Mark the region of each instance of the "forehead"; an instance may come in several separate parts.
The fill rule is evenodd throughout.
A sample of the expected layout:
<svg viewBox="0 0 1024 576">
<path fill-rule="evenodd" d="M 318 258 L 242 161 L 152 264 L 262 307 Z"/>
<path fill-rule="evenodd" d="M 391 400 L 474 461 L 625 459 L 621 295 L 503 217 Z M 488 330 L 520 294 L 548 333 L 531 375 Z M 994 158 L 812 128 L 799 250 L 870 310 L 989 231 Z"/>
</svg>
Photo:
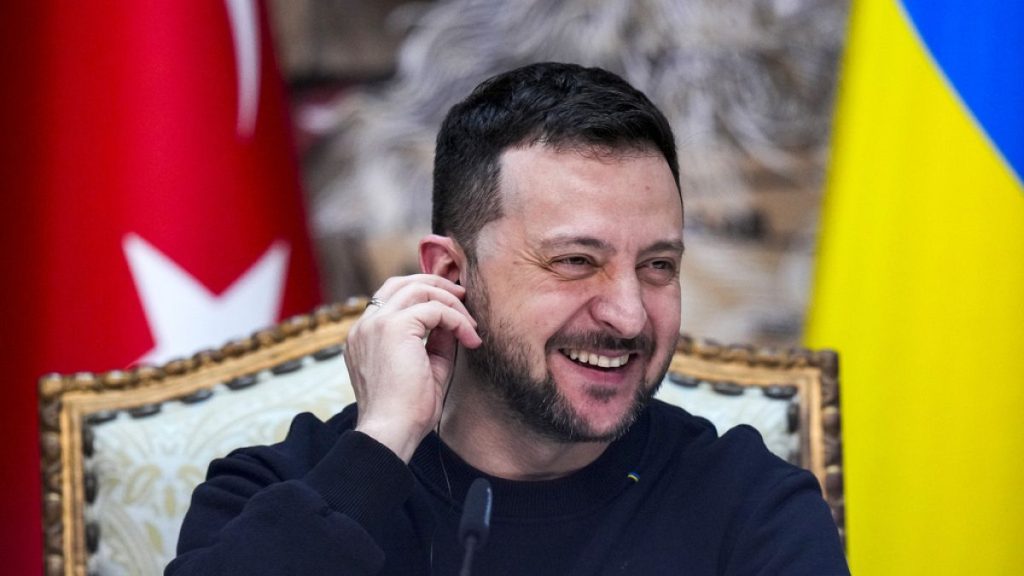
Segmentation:
<svg viewBox="0 0 1024 576">
<path fill-rule="evenodd" d="M 645 150 L 557 149 L 539 144 L 532 146 L 507 150 L 501 157 L 500 188 L 504 216 L 494 222 L 498 228 L 528 234 L 528 240 L 542 240 L 553 236 L 578 235 L 608 239 L 656 241 L 682 239 L 682 204 L 668 162 L 658 152 Z"/>
</svg>

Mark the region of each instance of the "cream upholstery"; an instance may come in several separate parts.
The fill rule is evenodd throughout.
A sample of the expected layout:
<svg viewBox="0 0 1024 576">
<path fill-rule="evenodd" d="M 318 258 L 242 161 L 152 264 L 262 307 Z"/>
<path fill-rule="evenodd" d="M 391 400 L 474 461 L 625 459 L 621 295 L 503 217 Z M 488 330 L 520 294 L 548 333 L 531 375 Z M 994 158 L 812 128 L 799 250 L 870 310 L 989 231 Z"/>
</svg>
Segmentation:
<svg viewBox="0 0 1024 576">
<path fill-rule="evenodd" d="M 195 404 L 165 402 L 159 415 L 137 418 L 121 411 L 113 421 L 93 425 L 93 456 L 85 460 L 86 469 L 94 474 L 99 488 L 94 504 L 85 508 L 86 518 L 96 523 L 101 536 L 96 553 L 89 558 L 89 573 L 116 574 L 126 567 L 126 574 L 158 574 L 173 556 L 183 514 L 187 510 L 192 489 L 205 478 L 206 464 L 238 447 L 272 443 L 283 438 L 294 415 L 308 410 L 324 420 L 354 400 L 342 358 L 339 354 L 321 361 L 305 357 L 299 370 L 277 376 L 266 370 L 258 374 L 256 383 L 240 390 L 231 390 L 223 384 L 214 385 L 212 397 Z"/>
<path fill-rule="evenodd" d="M 349 325 L 362 309 L 362 302 L 327 307 L 308 317 L 297 318 L 238 342 L 157 368 L 142 368 L 134 371 L 45 377 L 40 383 L 47 574 L 159 574 L 174 553 L 179 528 L 193 488 L 203 479 L 208 462 L 240 446 L 271 443 L 283 438 L 294 414 L 309 410 L 324 420 L 354 400 L 340 348 Z M 834 355 L 803 353 L 757 355 L 747 348 L 725 348 L 684 338 L 659 396 L 712 420 L 721 431 L 741 422 L 758 426 L 772 451 L 814 471 L 825 485 L 830 503 L 842 527 L 841 471 L 838 466 L 838 420 L 835 412 L 834 435 L 826 434 L 830 411 L 835 408 L 827 382 L 834 382 Z"/>
<path fill-rule="evenodd" d="M 783 398 L 772 401 L 756 391 L 746 392 L 733 398 L 725 399 L 721 392 L 716 392 L 710 382 L 694 382 L 693 388 L 675 384 L 670 380 L 664 383 L 657 397 L 664 401 L 684 407 L 692 413 L 701 415 L 714 423 L 720 433 L 740 424 L 749 424 L 758 428 L 769 450 L 795 464 L 801 464 L 799 450 L 799 435 L 796 429 L 790 427 L 790 415 L 794 404 Z"/>
</svg>

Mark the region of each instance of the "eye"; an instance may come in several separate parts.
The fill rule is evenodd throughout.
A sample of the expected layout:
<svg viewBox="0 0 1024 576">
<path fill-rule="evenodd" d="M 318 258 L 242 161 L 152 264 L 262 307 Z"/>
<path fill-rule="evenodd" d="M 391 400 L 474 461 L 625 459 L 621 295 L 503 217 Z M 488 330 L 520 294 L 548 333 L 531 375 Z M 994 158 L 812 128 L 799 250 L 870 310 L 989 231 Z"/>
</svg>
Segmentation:
<svg viewBox="0 0 1024 576">
<path fill-rule="evenodd" d="M 555 261 L 557 263 L 566 265 L 571 266 L 586 266 L 592 263 L 591 262 L 590 259 L 584 256 L 578 255 L 573 255 L 560 258 Z"/>
<path fill-rule="evenodd" d="M 578 255 L 568 255 L 557 257 L 551 260 L 550 269 L 566 278 L 581 278 L 589 276 L 597 269 L 598 265 L 590 256 L 576 254 Z"/>
<path fill-rule="evenodd" d="M 638 272 L 648 281 L 657 284 L 667 284 L 677 279 L 679 271 L 678 263 L 674 260 L 666 258 L 660 258 L 648 261 L 639 267 Z"/>
</svg>

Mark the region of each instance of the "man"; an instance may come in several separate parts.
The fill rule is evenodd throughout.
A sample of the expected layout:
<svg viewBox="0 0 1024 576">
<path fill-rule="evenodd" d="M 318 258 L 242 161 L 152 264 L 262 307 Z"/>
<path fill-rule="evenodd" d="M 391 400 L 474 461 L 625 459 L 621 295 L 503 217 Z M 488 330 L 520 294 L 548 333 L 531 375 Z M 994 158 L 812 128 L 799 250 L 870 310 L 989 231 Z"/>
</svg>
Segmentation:
<svg viewBox="0 0 1024 576">
<path fill-rule="evenodd" d="M 491 78 L 450 111 L 438 135 L 435 164 L 433 232 L 420 243 L 421 275 L 388 279 L 349 334 L 345 358 L 358 402 L 324 424 L 308 414 L 299 416 L 282 444 L 240 450 L 211 464 L 207 481 L 196 489 L 169 574 L 456 574 L 464 554 L 456 535 L 463 500 L 474 478 L 488 477 L 493 487 L 493 518 L 489 540 L 472 565 L 476 574 L 846 574 L 836 530 L 813 476 L 771 455 L 753 428 L 739 427 L 720 437 L 708 422 L 651 399 L 666 371 L 679 333 L 683 212 L 674 140 L 666 120 L 645 96 L 610 72 L 549 62 L 528 66 Z"/>
</svg>

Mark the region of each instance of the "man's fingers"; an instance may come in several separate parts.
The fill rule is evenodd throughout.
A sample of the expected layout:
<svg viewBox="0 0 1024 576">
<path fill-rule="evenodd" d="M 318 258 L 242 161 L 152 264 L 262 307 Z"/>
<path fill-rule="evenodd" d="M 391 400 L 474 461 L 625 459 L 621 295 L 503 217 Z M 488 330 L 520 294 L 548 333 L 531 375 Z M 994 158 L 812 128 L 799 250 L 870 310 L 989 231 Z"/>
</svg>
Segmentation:
<svg viewBox="0 0 1024 576">
<path fill-rule="evenodd" d="M 465 294 L 465 289 L 460 285 L 440 276 L 431 274 L 415 274 L 413 275 L 389 278 L 373 296 L 388 302 L 399 292 L 410 286 L 427 286 L 443 290 L 459 298 Z"/>
<path fill-rule="evenodd" d="M 448 290 L 431 285 L 421 284 L 410 284 L 401 288 L 388 299 L 382 309 L 390 311 L 397 311 L 418 304 L 433 301 L 439 302 L 459 312 L 467 317 L 474 326 L 476 322 L 471 316 L 460 298 Z"/>
<path fill-rule="evenodd" d="M 475 329 L 475 322 L 464 312 L 453 308 L 435 300 L 431 300 L 411 306 L 403 310 L 401 314 L 410 316 L 416 323 L 424 328 L 425 332 L 416 335 L 422 338 L 427 332 L 440 329 L 451 332 L 460 343 L 469 348 L 476 348 L 481 344 L 481 340 Z"/>
<path fill-rule="evenodd" d="M 427 431 L 435 426 L 440 415 L 440 394 L 451 373 L 458 343 L 468 347 L 481 345 L 473 320 L 461 300 L 465 293 L 464 288 L 440 276 L 422 274 L 387 280 L 381 287 L 364 314 L 349 330 L 346 362 L 360 408 L 358 428 L 377 439 L 407 460 Z"/>
</svg>

